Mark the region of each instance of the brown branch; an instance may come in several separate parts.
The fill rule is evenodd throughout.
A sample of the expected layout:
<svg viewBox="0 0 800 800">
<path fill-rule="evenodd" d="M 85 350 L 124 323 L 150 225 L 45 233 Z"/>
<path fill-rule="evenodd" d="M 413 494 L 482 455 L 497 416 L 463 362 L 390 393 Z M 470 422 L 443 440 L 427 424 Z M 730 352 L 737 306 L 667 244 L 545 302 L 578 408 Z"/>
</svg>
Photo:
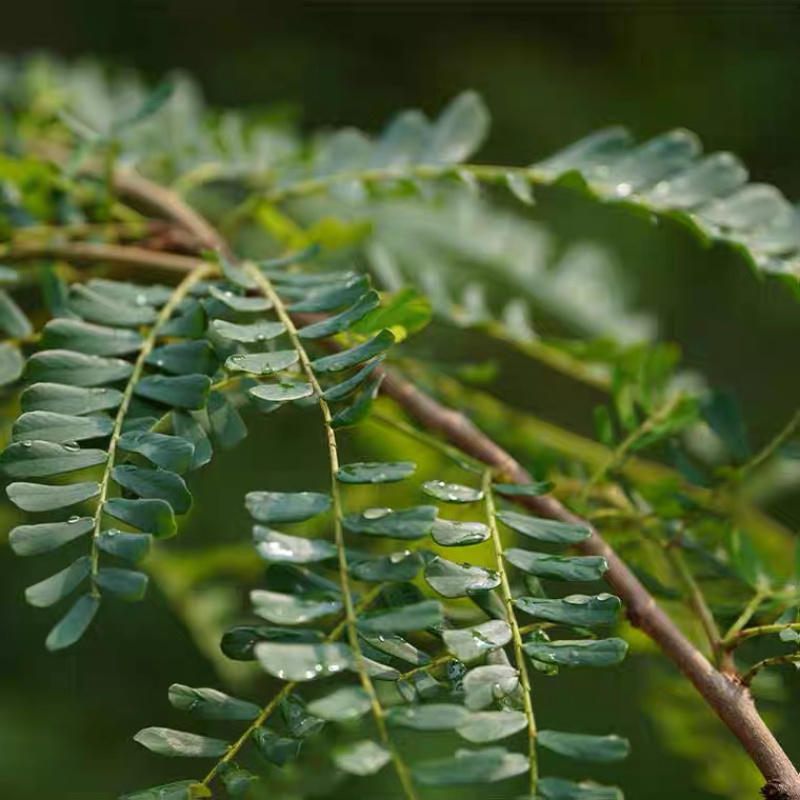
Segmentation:
<svg viewBox="0 0 800 800">
<path fill-rule="evenodd" d="M 800 800 L 800 778 L 791 761 L 760 717 L 749 691 L 735 678 L 717 671 L 664 612 L 632 572 L 595 529 L 591 536 L 577 547 L 582 553 L 603 556 L 609 564 L 606 580 L 624 602 L 629 620 L 647 634 L 676 665 L 742 744 L 767 781 L 762 793 L 772 800 Z M 464 415 L 445 406 L 387 368 L 382 386 L 383 393 L 393 399 L 423 426 L 438 432 L 466 453 L 493 467 L 507 480 L 517 483 L 531 482 L 531 476 L 511 455 L 484 434 Z M 227 251 L 227 244 L 211 225 L 172 192 L 129 172 L 120 172 L 115 178 L 116 189 L 128 200 L 182 225 L 200 241 L 211 248 Z M 589 526 L 552 496 L 518 497 L 519 501 L 541 517 Z"/>
</svg>

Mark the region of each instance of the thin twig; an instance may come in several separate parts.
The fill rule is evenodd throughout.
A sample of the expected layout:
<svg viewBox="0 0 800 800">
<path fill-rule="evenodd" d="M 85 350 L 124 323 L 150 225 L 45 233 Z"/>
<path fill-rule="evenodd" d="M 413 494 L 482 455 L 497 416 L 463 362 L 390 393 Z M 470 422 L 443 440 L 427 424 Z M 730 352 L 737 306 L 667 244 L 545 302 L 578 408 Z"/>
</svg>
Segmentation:
<svg viewBox="0 0 800 800">
<path fill-rule="evenodd" d="M 536 747 L 537 730 L 532 701 L 532 688 L 526 664 L 522 636 L 514 608 L 514 600 L 503 557 L 503 547 L 497 524 L 492 482 L 492 470 L 485 470 L 482 482 L 486 519 L 491 535 L 496 567 L 500 580 L 500 590 L 506 610 L 506 618 L 511 631 L 516 666 L 523 691 L 524 712 L 527 719 L 529 771 L 529 791 L 532 798 L 537 797 L 538 769 Z"/>
<path fill-rule="evenodd" d="M 795 653 L 770 657 L 758 662 L 745 673 L 741 679 L 742 684 L 749 687 L 758 673 L 762 670 L 769 667 L 786 664 L 796 664 L 800 663 L 800 654 Z"/>
</svg>

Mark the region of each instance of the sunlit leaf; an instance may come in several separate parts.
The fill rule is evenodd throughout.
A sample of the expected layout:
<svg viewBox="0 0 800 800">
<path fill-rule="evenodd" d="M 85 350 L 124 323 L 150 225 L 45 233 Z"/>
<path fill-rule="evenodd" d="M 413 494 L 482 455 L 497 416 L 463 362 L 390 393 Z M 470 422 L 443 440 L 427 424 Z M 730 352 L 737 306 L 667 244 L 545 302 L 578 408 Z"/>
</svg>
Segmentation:
<svg viewBox="0 0 800 800">
<path fill-rule="evenodd" d="M 618 597 L 605 593 L 596 596 L 580 595 L 573 595 L 560 599 L 525 597 L 518 598 L 513 602 L 519 609 L 536 618 L 558 623 L 577 626 L 613 625 L 616 621 L 621 604 Z"/>
<path fill-rule="evenodd" d="M 290 644 L 274 642 L 259 642 L 254 648 L 256 658 L 267 673 L 283 680 L 303 682 L 334 675 L 346 670 L 352 670 L 355 665 L 353 654 L 349 647 L 340 643 L 304 644 Z"/>
<path fill-rule="evenodd" d="M 608 639 L 538 642 L 540 641 L 526 642 L 524 646 L 525 651 L 532 659 L 548 664 L 564 666 L 588 666 L 599 667 L 612 666 L 621 662 L 627 653 L 628 645 L 623 640 L 615 638 Z"/>
<path fill-rule="evenodd" d="M 487 540 L 490 536 L 489 528 L 485 524 L 478 522 L 467 522 L 446 520 L 439 518 L 434 523 L 431 534 L 435 542 L 442 546 L 454 547 L 478 544 Z"/>
<path fill-rule="evenodd" d="M 334 749 L 333 754 L 334 761 L 339 768 L 350 774 L 361 776 L 372 775 L 381 770 L 391 759 L 391 755 L 384 747 L 370 740 L 362 740 Z"/>
<path fill-rule="evenodd" d="M 338 613 L 342 607 L 341 601 L 335 598 L 324 598 L 308 597 L 263 590 L 253 590 L 250 595 L 254 612 L 265 619 L 278 625 L 293 625 L 304 624 L 319 618 Z"/>
<path fill-rule="evenodd" d="M 33 411 L 23 413 L 13 425 L 12 441 L 36 440 L 63 443 L 74 442 L 108 436 L 113 429 L 113 420 L 106 416 L 76 416 L 46 411 Z"/>
<path fill-rule="evenodd" d="M 511 528 L 516 531 L 539 541 L 565 545 L 575 544 L 588 538 L 591 534 L 591 529 L 584 525 L 571 524 L 524 515 L 516 512 L 502 511 L 497 514 L 498 518 Z"/>
<path fill-rule="evenodd" d="M 354 304 L 342 312 L 301 328 L 298 333 L 301 338 L 308 339 L 319 339 L 328 337 L 346 330 L 362 318 L 370 311 L 378 306 L 380 302 L 378 294 L 372 290 L 361 296 Z"/>
<path fill-rule="evenodd" d="M 63 522 L 44 523 L 33 525 L 22 525 L 12 529 L 9 535 L 9 543 L 14 552 L 18 555 L 33 555 L 48 552 L 58 548 L 90 532 L 94 527 L 94 519 L 90 517 L 82 517 L 74 516 Z"/>
<path fill-rule="evenodd" d="M 264 523 L 287 522 L 299 522 L 307 520 L 329 510 L 331 506 L 331 500 L 330 495 L 312 492 L 301 492 L 289 493 L 260 491 L 248 492 L 245 498 L 245 504 L 248 511 L 254 519 Z"/>
<path fill-rule="evenodd" d="M 103 463 L 108 455 L 104 451 L 95 449 L 82 449 L 76 445 L 64 445 L 55 443 L 26 440 L 9 445 L 0 455 L 0 466 L 6 475 L 12 478 L 29 478 L 46 477 L 70 472 Z"/>
<path fill-rule="evenodd" d="M 312 362 L 312 368 L 319 373 L 339 371 L 355 366 L 385 352 L 395 341 L 393 334 L 387 330 L 382 330 L 368 341 L 351 348 L 316 360 Z"/>
<path fill-rule="evenodd" d="M 351 484 L 377 484 L 398 482 L 414 474 L 417 465 L 412 462 L 356 462 L 341 466 L 336 476 L 340 482 Z"/>
<path fill-rule="evenodd" d="M 308 710 L 313 716 L 329 721 L 340 721 L 357 719 L 370 711 L 371 703 L 369 695 L 360 687 L 344 687 L 309 703 Z"/>
<path fill-rule="evenodd" d="M 538 553 L 515 548 L 510 548 L 503 553 L 507 561 L 522 570 L 537 577 L 562 580 L 581 581 L 599 580 L 609 568 L 605 558 L 598 556 L 563 557 Z"/>
<path fill-rule="evenodd" d="M 214 332 L 224 339 L 235 342 L 248 343 L 266 342 L 284 333 L 285 329 L 284 324 L 277 322 L 262 321 L 248 324 L 237 324 L 223 320 L 217 319 L 212 321 L 211 326 Z"/>
<path fill-rule="evenodd" d="M 490 711 L 474 712 L 456 727 L 457 733 L 468 741 L 475 743 L 483 743 L 501 740 L 522 730 L 527 726 L 527 716 L 522 712 L 510 710 Z"/>
<path fill-rule="evenodd" d="M 630 753 L 630 746 L 629 741 L 616 735 L 598 736 L 544 730 L 537 733 L 537 741 L 538 745 L 561 755 L 577 759 L 600 762 L 608 762 L 624 759 Z"/>
<path fill-rule="evenodd" d="M 470 662 L 482 657 L 488 653 L 506 645 L 511 641 L 512 636 L 510 627 L 506 622 L 499 620 L 492 620 L 474 626 L 458 629 L 444 630 L 442 633 L 444 641 L 448 649 L 460 660 L 464 662 Z"/>
<path fill-rule="evenodd" d="M 479 750 L 458 749 L 454 757 L 419 763 L 412 767 L 412 773 L 416 781 L 426 786 L 450 786 L 492 783 L 510 778 L 523 773 L 529 769 L 527 756 L 508 752 L 503 748 L 487 748 Z"/>
<path fill-rule="evenodd" d="M 36 353 L 29 358 L 26 369 L 26 377 L 32 382 L 47 382 L 65 384 L 78 387 L 95 387 L 126 379 L 130 376 L 133 370 L 132 364 L 122 359 L 92 355 L 57 349 Z"/>
<path fill-rule="evenodd" d="M 229 744 L 223 741 L 191 733 L 160 727 L 150 727 L 140 730 L 134 737 L 135 741 L 150 750 L 161 755 L 170 756 L 212 758 L 217 758 L 225 754 Z"/>
<path fill-rule="evenodd" d="M 343 523 L 346 528 L 353 533 L 399 539 L 416 539 L 421 538 L 429 533 L 436 517 L 437 509 L 433 506 L 416 506 L 395 511 L 385 508 L 368 509 L 364 512 L 345 515 Z"/>
<path fill-rule="evenodd" d="M 281 350 L 269 352 L 248 354 L 235 354 L 228 357 L 225 363 L 225 370 L 236 373 L 240 372 L 259 376 L 270 375 L 287 369 L 297 363 L 299 356 L 295 350 Z"/>
<path fill-rule="evenodd" d="M 467 672 L 463 680 L 463 687 L 465 695 L 465 706 L 470 710 L 476 711 L 485 708 L 510 695 L 520 687 L 518 670 L 510 666 L 499 664 L 488 665 L 476 667 Z"/>
<path fill-rule="evenodd" d="M 443 608 L 439 602 L 432 600 L 425 600 L 418 603 L 362 613 L 359 617 L 357 623 L 359 628 L 365 632 L 380 633 L 397 633 L 417 631 L 440 624 L 443 620 Z"/>
<path fill-rule="evenodd" d="M 500 585 L 500 578 L 498 573 L 483 567 L 466 564 L 458 564 L 436 556 L 426 565 L 424 574 L 426 582 L 437 592 L 447 598 L 465 597 L 478 592 L 488 591 Z"/>
<path fill-rule="evenodd" d="M 43 411 L 74 415 L 83 415 L 116 408 L 122 400 L 122 392 L 112 388 L 101 387 L 97 388 L 84 388 L 53 383 L 38 383 L 27 388 L 21 395 L 21 404 L 23 412 Z"/>
<path fill-rule="evenodd" d="M 109 356 L 120 356 L 137 352 L 142 347 L 143 337 L 135 330 L 96 325 L 79 320 L 64 318 L 57 318 L 48 322 L 43 329 L 42 346 L 47 349 L 66 349 L 90 355 Z"/>
<path fill-rule="evenodd" d="M 17 482 L 7 485 L 6 491 L 9 498 L 15 505 L 23 510 L 31 512 L 40 512 L 63 508 L 89 499 L 96 496 L 100 493 L 100 485 L 96 482 L 82 482 L 55 486 L 32 483 Z"/>
<path fill-rule="evenodd" d="M 353 576 L 361 580 L 369 582 L 396 581 L 406 581 L 413 580 L 420 572 L 424 564 L 421 552 L 405 550 L 382 556 L 348 557 L 349 563 L 349 569 Z"/>
<path fill-rule="evenodd" d="M 234 720 L 254 720 L 260 713 L 261 709 L 252 703 L 237 699 L 213 688 L 194 688 L 180 684 L 172 684 L 169 688 L 168 696 L 171 704 L 176 708 L 209 719 Z"/>
<path fill-rule="evenodd" d="M 306 564 L 325 560 L 335 557 L 337 553 L 336 547 L 332 543 L 322 539 L 310 539 L 286 534 L 258 525 L 253 528 L 256 542 L 256 549 L 261 558 L 268 562 L 275 563 L 285 563 Z"/>
<path fill-rule="evenodd" d="M 459 484 L 452 483 L 448 483 L 438 480 L 424 482 L 422 488 L 425 493 L 441 501 L 460 504 L 480 501 L 483 497 L 483 493 L 481 490 Z"/>
<path fill-rule="evenodd" d="M 453 730 L 470 718 L 470 712 L 461 705 L 453 704 L 426 704 L 422 705 L 410 706 L 405 705 L 393 707 L 387 710 L 386 719 L 388 723 L 395 726 L 430 731 Z"/>
</svg>

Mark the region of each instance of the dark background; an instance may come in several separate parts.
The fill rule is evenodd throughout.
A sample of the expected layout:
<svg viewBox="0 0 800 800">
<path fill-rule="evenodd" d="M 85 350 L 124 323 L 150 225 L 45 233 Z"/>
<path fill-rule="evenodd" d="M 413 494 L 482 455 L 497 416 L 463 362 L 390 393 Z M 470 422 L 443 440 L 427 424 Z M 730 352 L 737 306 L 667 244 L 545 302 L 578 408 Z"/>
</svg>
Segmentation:
<svg viewBox="0 0 800 800">
<path fill-rule="evenodd" d="M 678 125 L 698 132 L 709 150 L 732 150 L 743 156 L 755 179 L 778 183 L 790 197 L 800 196 L 800 102 L 800 13 L 796 3 L 486 4 L 436 3 L 287 4 L 201 0 L 35 0 L 5 3 L 0 18 L 0 52 L 18 55 L 40 50 L 71 57 L 94 56 L 112 65 L 137 68 L 155 80 L 176 66 L 194 74 L 215 106 L 279 107 L 305 128 L 350 124 L 374 130 L 401 107 L 418 106 L 433 114 L 456 92 L 468 87 L 481 91 L 494 115 L 493 135 L 480 156 L 487 161 L 529 163 L 607 123 L 625 123 L 642 139 Z M 145 724 L 181 724 L 164 701 L 169 682 L 214 686 L 218 679 L 158 591 L 143 604 L 104 612 L 97 627 L 76 651 L 45 659 L 41 643 L 50 621 L 21 602 L 21 589 L 41 576 L 42 566 L 11 557 L 5 548 L 0 555 L 0 796 L 24 800 L 101 800 L 127 789 L 188 773 L 185 767 L 144 754 L 129 739 Z M 682 342 L 688 363 L 740 394 L 756 440 L 770 436 L 798 404 L 798 314 L 788 290 L 774 282 L 757 283 L 737 255 L 721 250 L 704 251 L 680 230 L 653 227 L 610 209 L 575 207 L 545 200 L 537 211 L 563 238 L 591 238 L 607 244 L 638 283 L 640 304 L 659 310 L 662 336 Z M 702 769 L 730 740 L 695 738 L 676 727 L 673 737 L 636 711 L 646 698 L 665 719 L 673 715 L 674 696 L 658 693 L 647 655 L 639 655 L 619 671 L 576 675 L 536 694 L 541 715 L 565 728 L 591 714 L 597 731 L 613 728 L 633 739 L 635 758 L 628 767 L 592 771 L 599 779 L 621 780 L 632 799 L 753 797 L 754 778 L 737 790 Z M 302 426 L 265 423 L 256 431 L 268 438 L 268 449 L 253 436 L 239 451 L 219 459 L 197 482 L 199 502 L 187 532 L 196 541 L 247 540 L 245 517 L 228 515 L 246 489 L 291 482 L 292 470 L 303 470 Z M 524 380 L 517 378 L 503 386 L 515 404 L 555 416 L 566 395 L 531 401 Z M 391 797 L 390 791 L 374 783 L 345 785 L 340 796 Z M 789 748 L 800 757 L 800 734 L 784 726 Z M 485 799 L 514 796 L 502 787 L 471 795 Z M 250 466 L 246 485 L 228 478 L 245 462 Z M 716 769 L 736 776 L 748 768 L 723 762 Z M 700 725 L 718 731 L 706 710 L 699 710 Z M 586 411 L 577 423 L 589 427 Z"/>
</svg>

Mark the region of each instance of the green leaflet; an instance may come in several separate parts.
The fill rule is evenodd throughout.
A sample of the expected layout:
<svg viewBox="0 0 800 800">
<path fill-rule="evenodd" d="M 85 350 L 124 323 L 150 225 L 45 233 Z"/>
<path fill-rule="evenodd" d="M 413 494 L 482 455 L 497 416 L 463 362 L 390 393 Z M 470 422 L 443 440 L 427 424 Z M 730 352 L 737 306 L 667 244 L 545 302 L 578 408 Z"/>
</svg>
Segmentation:
<svg viewBox="0 0 800 800">
<path fill-rule="evenodd" d="M 197 798 L 208 798 L 212 797 L 210 790 L 193 780 L 182 780 L 130 793 L 121 796 L 119 800 L 197 800 Z"/>
<path fill-rule="evenodd" d="M 611 625 L 616 622 L 621 604 L 619 598 L 610 594 L 605 593 L 595 596 L 573 595 L 560 599 L 525 597 L 518 598 L 513 602 L 519 609 L 536 618 L 581 627 L 589 627 L 599 625 Z"/>
<path fill-rule="evenodd" d="M 71 472 L 103 463 L 108 455 L 104 451 L 95 449 L 82 449 L 76 445 L 64 445 L 55 443 L 26 440 L 9 445 L 0 455 L 0 467 L 10 478 L 29 478 L 46 477 Z"/>
<path fill-rule="evenodd" d="M 326 338 L 346 330 L 352 325 L 361 319 L 370 311 L 379 305 L 380 299 L 377 293 L 372 290 L 360 296 L 362 297 L 350 307 L 342 312 L 302 328 L 297 332 L 300 337 L 306 339 L 317 339 Z"/>
<path fill-rule="evenodd" d="M 92 278 L 86 285 L 95 293 L 116 301 L 122 299 L 129 304 L 137 306 L 151 305 L 155 307 L 160 307 L 167 303 L 174 292 L 172 287 L 160 284 L 147 285 L 100 278 Z"/>
<path fill-rule="evenodd" d="M 465 597 L 478 592 L 490 591 L 500 585 L 500 578 L 497 572 L 478 566 L 454 563 L 437 556 L 426 565 L 424 574 L 426 582 L 437 592 L 447 598 Z"/>
<path fill-rule="evenodd" d="M 391 760 L 391 754 L 382 746 L 370 740 L 360 740 L 335 749 L 333 753 L 334 762 L 339 768 L 348 773 L 359 776 L 365 776 L 377 773 L 381 769 Z"/>
<path fill-rule="evenodd" d="M 525 643 L 524 648 L 527 654 L 533 659 L 546 664 L 564 666 L 586 666 L 599 667 L 612 666 L 621 662 L 627 653 L 628 645 L 623 640 L 615 638 L 596 640 L 553 641 L 547 642 L 534 641 Z"/>
<path fill-rule="evenodd" d="M 159 327 L 158 332 L 159 336 L 188 339 L 198 338 L 204 335 L 206 328 L 206 316 L 202 306 L 198 301 L 186 306 L 181 314 L 174 316 Z"/>
<path fill-rule="evenodd" d="M 441 112 L 431 131 L 430 139 L 422 157 L 423 163 L 454 164 L 463 161 L 475 152 L 482 144 L 488 133 L 490 122 L 490 114 L 483 101 L 478 94 L 472 91 L 465 91 L 456 96 Z"/>
<path fill-rule="evenodd" d="M 268 728 L 263 726 L 254 731 L 253 742 L 257 753 L 269 763 L 281 766 L 298 757 L 301 745 L 301 740 L 280 736 Z"/>
<path fill-rule="evenodd" d="M 10 296 L 4 291 L 0 290 L 0 328 L 11 338 L 23 339 L 29 336 L 33 333 L 32 325 L 24 313 Z"/>
<path fill-rule="evenodd" d="M 414 579 L 420 572 L 424 563 L 422 555 L 419 551 L 404 550 L 383 556 L 348 557 L 349 561 L 349 570 L 353 576 L 360 580 L 368 582 L 397 581 L 409 581 Z"/>
<path fill-rule="evenodd" d="M 243 373 L 260 376 L 269 375 L 285 370 L 297 363 L 299 359 L 298 353 L 294 350 L 282 350 L 270 352 L 247 354 L 237 354 L 229 356 L 225 363 L 225 369 L 230 372 L 237 373 Z"/>
<path fill-rule="evenodd" d="M 334 414 L 331 425 L 335 429 L 356 425 L 365 420 L 369 413 L 372 402 L 376 395 L 384 376 L 381 372 L 371 378 L 357 395 L 351 404 Z"/>
<path fill-rule="evenodd" d="M 575 544 L 588 538 L 591 534 L 591 530 L 587 526 L 570 524 L 544 519 L 507 511 L 503 511 L 496 514 L 499 519 L 514 530 L 539 541 L 565 545 Z"/>
<path fill-rule="evenodd" d="M 412 665 L 417 666 L 430 663 L 431 659 L 426 653 L 398 635 L 389 633 L 370 633 L 361 629 L 359 633 L 360 638 L 370 646 L 376 650 Z"/>
<path fill-rule="evenodd" d="M 29 387 L 21 394 L 21 405 L 23 412 L 43 411 L 74 415 L 83 415 L 116 408 L 122 400 L 122 392 L 112 388 L 84 388 L 44 382 Z"/>
<path fill-rule="evenodd" d="M 56 349 L 36 353 L 29 358 L 26 369 L 26 377 L 33 382 L 46 382 L 66 384 L 79 387 L 95 387 L 129 378 L 133 370 L 132 364 L 125 360 L 84 354 L 65 350 Z"/>
<path fill-rule="evenodd" d="M 455 547 L 472 545 L 486 541 L 490 536 L 489 527 L 479 522 L 466 522 L 446 520 L 440 518 L 435 521 L 431 531 L 431 535 L 435 542 L 441 546 Z"/>
<path fill-rule="evenodd" d="M 615 787 L 602 786 L 591 782 L 574 782 L 559 778 L 549 777 L 539 780 L 538 791 L 542 800 L 623 800 L 623 793 Z"/>
<path fill-rule="evenodd" d="M 144 340 L 138 331 L 97 325 L 78 320 L 65 318 L 58 318 L 50 321 L 43 327 L 42 347 L 48 349 L 65 349 L 89 355 L 108 356 L 120 356 L 138 352 Z"/>
<path fill-rule="evenodd" d="M 412 287 L 407 287 L 391 294 L 388 298 L 384 298 L 384 304 L 372 311 L 353 327 L 354 332 L 366 334 L 383 329 L 391 329 L 402 328 L 401 338 L 411 332 L 417 331 L 427 325 L 432 315 L 431 302 Z"/>
<path fill-rule="evenodd" d="M 88 556 L 82 556 L 70 565 L 54 575 L 38 583 L 28 587 L 25 591 L 26 601 L 31 605 L 38 607 L 47 607 L 54 604 L 69 594 L 89 576 L 91 568 L 91 562 Z"/>
<path fill-rule="evenodd" d="M 87 500 L 98 495 L 100 491 L 100 485 L 95 482 L 82 482 L 74 484 L 58 485 L 54 486 L 32 483 L 16 482 L 8 485 L 6 491 L 10 500 L 21 509 L 30 512 L 38 512 L 59 509 Z"/>
<path fill-rule="evenodd" d="M 148 576 L 143 573 L 131 570 L 110 567 L 100 568 L 95 579 L 96 584 L 103 590 L 129 601 L 137 601 L 142 599 L 146 593 L 148 582 Z"/>
<path fill-rule="evenodd" d="M 29 440 L 36 440 L 60 443 L 74 442 L 103 437 L 110 435 L 113 428 L 113 420 L 106 416 L 76 416 L 46 411 L 32 411 L 23 413 L 14 423 L 12 434 L 12 441 Z"/>
<path fill-rule="evenodd" d="M 495 664 L 476 667 L 467 672 L 463 680 L 466 708 L 472 711 L 477 711 L 504 699 L 519 689 L 520 685 L 518 671 L 509 665 Z"/>
<path fill-rule="evenodd" d="M 223 392 L 212 391 L 209 395 L 206 409 L 208 416 L 211 433 L 215 443 L 223 450 L 232 448 L 245 438 L 248 432 L 244 422 L 236 408 Z"/>
<path fill-rule="evenodd" d="M 125 433 L 118 439 L 118 446 L 121 451 L 140 454 L 157 466 L 180 474 L 186 472 L 191 466 L 194 453 L 194 447 L 192 443 L 181 437 L 146 431 Z"/>
<path fill-rule="evenodd" d="M 154 537 L 165 538 L 176 534 L 177 528 L 172 508 L 166 501 L 158 499 L 135 499 L 113 498 L 105 501 L 103 505 L 103 512 L 145 533 L 151 533 Z"/>
<path fill-rule="evenodd" d="M 600 762 L 609 762 L 623 759 L 629 755 L 630 747 L 629 741 L 616 735 L 598 736 L 544 730 L 539 732 L 537 736 L 537 744 L 542 747 L 564 756 L 584 760 Z"/>
<path fill-rule="evenodd" d="M 149 552 L 152 546 L 153 535 L 149 534 L 123 532 L 116 529 L 109 529 L 102 532 L 95 541 L 97 546 L 104 552 L 132 563 L 136 563 L 143 559 Z"/>
<path fill-rule="evenodd" d="M 176 514 L 185 514 L 191 508 L 192 498 L 183 479 L 175 473 L 161 468 L 153 469 L 145 468 L 129 464 L 119 464 L 113 468 L 111 475 L 114 481 L 119 485 L 141 498 L 163 500 L 171 505 Z"/>
<path fill-rule="evenodd" d="M 188 375 L 197 374 L 210 376 L 215 373 L 219 365 L 219 360 L 210 344 L 204 340 L 195 340 L 168 344 L 155 348 L 147 355 L 146 362 L 174 375 Z"/>
<path fill-rule="evenodd" d="M 542 554 L 510 547 L 504 554 L 507 561 L 522 570 L 537 577 L 573 581 L 591 581 L 600 579 L 608 569 L 608 565 L 604 557 L 596 556 L 562 557 Z"/>
<path fill-rule="evenodd" d="M 398 633 L 418 631 L 441 624 L 444 617 L 444 611 L 440 603 L 434 600 L 425 600 L 420 602 L 412 604 L 362 613 L 358 618 L 357 623 L 360 630 L 377 634 L 386 633 Z"/>
<path fill-rule="evenodd" d="M 335 402 L 340 401 L 358 389 L 370 376 L 380 364 L 380 358 L 374 360 L 366 365 L 349 378 L 341 382 L 330 387 L 323 392 L 322 396 L 325 400 Z"/>
<path fill-rule="evenodd" d="M 250 324 L 237 324 L 223 320 L 217 319 L 212 321 L 211 328 L 218 336 L 229 341 L 244 343 L 260 343 L 275 338 L 285 332 L 284 324 L 277 322 L 261 321 Z"/>
<path fill-rule="evenodd" d="M 211 379 L 204 375 L 182 375 L 173 377 L 157 375 L 151 375 L 141 379 L 134 388 L 134 393 L 138 396 L 161 403 L 171 407 L 191 410 L 202 409 L 205 405 L 211 385 Z"/>
<path fill-rule="evenodd" d="M 321 373 L 339 371 L 358 365 L 378 355 L 385 353 L 395 340 L 394 336 L 389 330 L 382 330 L 368 341 L 346 350 L 312 361 L 312 367 L 316 373 Z"/>
<path fill-rule="evenodd" d="M 100 598 L 86 593 L 76 601 L 67 613 L 51 630 L 46 639 L 45 644 L 48 650 L 54 651 L 66 648 L 77 642 L 87 630 L 99 608 Z"/>
<path fill-rule="evenodd" d="M 303 298 L 288 308 L 293 313 L 315 313 L 331 311 L 356 302 L 369 288 L 369 278 L 365 275 L 352 275 L 341 283 L 321 287 L 308 292 Z"/>
<path fill-rule="evenodd" d="M 277 383 L 261 383 L 248 389 L 248 393 L 252 396 L 267 401 L 281 403 L 311 397 L 315 391 L 309 382 L 286 378 Z"/>
<path fill-rule="evenodd" d="M 444 630 L 442 634 L 445 643 L 450 652 L 463 662 L 470 662 L 482 657 L 488 653 L 506 645 L 511 641 L 512 636 L 510 627 L 506 622 L 499 620 L 492 620 L 474 626 L 458 629 Z"/>
<path fill-rule="evenodd" d="M 232 660 L 247 661 L 255 660 L 254 648 L 257 643 L 271 641 L 317 643 L 322 642 L 322 635 L 317 631 L 309 629 L 293 629 L 262 626 L 240 625 L 230 629 L 223 635 L 220 647 L 223 653 Z"/>
<path fill-rule="evenodd" d="M 428 534 L 436 517 L 437 510 L 435 506 L 417 506 L 395 511 L 383 508 L 369 509 L 363 512 L 345 515 L 343 522 L 345 528 L 353 533 L 399 539 L 418 539 Z"/>
<path fill-rule="evenodd" d="M 356 462 L 341 466 L 337 473 L 336 477 L 341 483 L 356 484 L 376 484 L 398 482 L 412 475 L 416 470 L 416 464 L 412 462 Z"/>
<path fill-rule="evenodd" d="M 309 703 L 308 708 L 309 713 L 318 718 L 328 721 L 342 721 L 358 719 L 369 711 L 371 706 L 370 697 L 363 688 L 355 687 L 347 687 L 337 690 L 330 694 Z"/>
<path fill-rule="evenodd" d="M 261 780 L 259 776 L 246 770 L 231 764 L 223 764 L 220 770 L 220 775 L 226 790 L 232 799 L 241 798 L 245 797 L 253 785 Z"/>
<path fill-rule="evenodd" d="M 140 305 L 127 302 L 120 302 L 110 297 L 85 286 L 77 284 L 71 287 L 68 304 L 70 310 L 83 319 L 90 322 L 117 327 L 133 328 L 154 323 L 157 317 L 157 313 L 151 306 L 147 305 L 147 297 L 142 297 L 143 301 Z"/>
<path fill-rule="evenodd" d="M 59 522 L 45 523 L 34 525 L 22 525 L 12 529 L 9 535 L 9 544 L 15 553 L 22 556 L 33 555 L 52 551 L 90 532 L 94 527 L 94 521 L 92 517 L 82 517 L 72 516 L 67 521 Z"/>
<path fill-rule="evenodd" d="M 354 669 L 355 664 L 353 654 L 349 647 L 340 643 L 332 643 L 310 644 L 306 643 L 292 644 L 273 642 L 260 642 L 254 646 L 255 655 L 264 670 L 271 675 L 285 681 L 294 681 L 303 682 L 317 679 Z"/>
<path fill-rule="evenodd" d="M 540 496 L 551 491 L 554 486 L 552 482 L 535 482 L 528 484 L 492 484 L 492 490 L 499 495 L 510 498 L 521 497 Z"/>
<path fill-rule="evenodd" d="M 438 480 L 423 482 L 422 489 L 426 494 L 444 502 L 462 504 L 476 502 L 483 498 L 483 492 L 478 489 L 454 483 L 448 483 Z"/>
<path fill-rule="evenodd" d="M 526 728 L 527 724 L 527 716 L 520 711 L 508 710 L 502 711 L 485 711 L 473 713 L 460 724 L 456 728 L 458 734 L 468 741 L 475 743 L 485 743 L 504 739 Z"/>
<path fill-rule="evenodd" d="M 180 411 L 173 411 L 172 416 L 173 433 L 177 436 L 188 441 L 193 445 L 194 449 L 189 469 L 194 470 L 208 463 L 213 455 L 213 448 L 210 440 L 203 427 L 190 412 Z"/>
<path fill-rule="evenodd" d="M 254 535 L 256 542 L 256 549 L 260 557 L 269 563 L 288 563 L 301 564 L 312 563 L 333 558 L 338 554 L 336 548 L 332 543 L 322 539 L 310 539 L 281 533 L 271 529 L 256 525 L 254 529 Z"/>
<path fill-rule="evenodd" d="M 296 693 L 291 693 L 283 698 L 280 704 L 281 715 L 292 736 L 302 739 L 306 739 L 322 730 L 325 722 L 309 714 L 305 701 Z"/>
<path fill-rule="evenodd" d="M 232 311 L 243 313 L 257 313 L 266 311 L 272 308 L 272 304 L 267 298 L 261 297 L 252 297 L 244 295 L 212 285 L 209 288 L 209 294 L 215 299 Z"/>
<path fill-rule="evenodd" d="M 19 348 L 9 342 L 0 342 L 0 386 L 4 386 L 17 380 L 21 375 L 24 369 L 24 360 Z"/>
<path fill-rule="evenodd" d="M 269 523 L 280 522 L 303 522 L 329 510 L 331 506 L 331 499 L 329 495 L 311 492 L 284 493 L 280 492 L 255 491 L 248 493 L 245 497 L 245 504 L 248 511 L 253 518 L 261 522 Z"/>
<path fill-rule="evenodd" d="M 412 767 L 412 774 L 417 782 L 429 786 L 450 786 L 492 783 L 510 778 L 528 771 L 528 760 L 526 756 L 508 752 L 502 747 L 477 750 L 460 749 L 456 751 L 455 757 L 419 763 Z"/>
<path fill-rule="evenodd" d="M 254 612 L 265 619 L 278 625 L 295 625 L 308 623 L 316 619 L 338 613 L 342 607 L 341 601 L 335 598 L 324 598 L 308 597 L 262 590 L 253 590 L 250 595 Z"/>
<path fill-rule="evenodd" d="M 388 723 L 395 726 L 428 731 L 454 730 L 470 718 L 470 712 L 461 705 L 437 703 L 412 706 L 406 705 L 398 706 L 388 709 L 385 716 Z"/>
<path fill-rule="evenodd" d="M 186 732 L 160 727 L 150 727 L 141 730 L 133 737 L 135 741 L 150 750 L 161 755 L 170 756 L 212 758 L 218 758 L 225 754 L 228 747 L 227 742 Z"/>
<path fill-rule="evenodd" d="M 209 688 L 194 688 L 179 684 L 172 684 L 169 688 L 168 696 L 171 704 L 176 708 L 208 719 L 227 720 L 252 720 L 259 716 L 261 709 L 255 704 L 237 699 L 217 690 Z"/>
</svg>

